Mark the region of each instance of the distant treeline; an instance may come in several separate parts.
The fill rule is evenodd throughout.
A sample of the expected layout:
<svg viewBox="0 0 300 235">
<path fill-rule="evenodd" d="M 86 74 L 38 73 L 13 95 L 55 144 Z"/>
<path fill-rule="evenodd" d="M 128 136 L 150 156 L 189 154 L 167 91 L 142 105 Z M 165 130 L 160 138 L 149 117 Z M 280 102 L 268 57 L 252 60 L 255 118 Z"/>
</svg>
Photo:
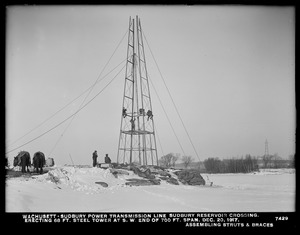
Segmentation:
<svg viewBox="0 0 300 235">
<path fill-rule="evenodd" d="M 163 167 L 170 168 L 170 167 L 179 168 L 188 168 L 197 169 L 204 173 L 247 173 L 257 171 L 261 168 L 295 168 L 295 155 L 290 155 L 288 159 L 283 159 L 277 154 L 261 156 L 255 157 L 248 154 L 244 157 L 224 159 L 220 160 L 219 158 L 209 158 L 202 161 L 194 161 L 195 159 L 191 156 L 180 156 L 180 154 L 169 153 L 169 154 L 162 156 L 159 160 L 159 165 Z M 183 163 L 175 163 L 179 160 Z"/>
<path fill-rule="evenodd" d="M 258 163 L 256 158 L 249 155 L 248 154 L 245 158 L 233 159 L 235 158 L 229 159 L 225 159 L 221 160 L 217 158 L 209 158 L 203 161 L 207 173 L 247 173 L 255 171 L 259 170 L 258 169 Z"/>
<path fill-rule="evenodd" d="M 295 168 L 295 155 L 290 155 L 288 160 L 285 160 L 278 156 L 278 154 L 271 155 L 259 157 L 252 156 L 248 154 L 244 157 L 238 158 L 225 159 L 221 160 L 218 158 L 209 158 L 204 160 L 203 164 L 205 169 L 204 171 L 208 173 L 247 173 L 257 171 L 261 168 Z"/>
</svg>

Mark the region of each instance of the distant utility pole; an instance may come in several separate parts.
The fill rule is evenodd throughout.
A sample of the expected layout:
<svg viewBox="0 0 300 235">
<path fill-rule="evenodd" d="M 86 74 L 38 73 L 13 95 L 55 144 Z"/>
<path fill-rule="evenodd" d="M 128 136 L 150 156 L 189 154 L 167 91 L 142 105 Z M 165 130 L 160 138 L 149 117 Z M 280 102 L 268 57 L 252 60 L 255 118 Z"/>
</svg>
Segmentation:
<svg viewBox="0 0 300 235">
<path fill-rule="evenodd" d="M 140 20 L 137 15 L 135 19 L 130 17 L 129 24 L 127 55 L 124 91 L 122 107 L 121 123 L 117 159 L 117 163 L 128 163 L 137 162 L 142 165 L 158 165 L 158 161 L 155 132 L 151 99 L 148 79 L 148 74 L 146 64 L 146 60 L 144 50 L 143 37 Z"/>
<path fill-rule="evenodd" d="M 265 145 L 265 153 L 263 157 L 264 168 L 265 167 L 267 167 L 269 163 L 270 159 L 269 155 L 268 142 L 266 138 Z"/>
<path fill-rule="evenodd" d="M 265 156 L 268 157 L 269 156 L 268 143 L 267 139 L 266 138 L 265 145 Z"/>
</svg>

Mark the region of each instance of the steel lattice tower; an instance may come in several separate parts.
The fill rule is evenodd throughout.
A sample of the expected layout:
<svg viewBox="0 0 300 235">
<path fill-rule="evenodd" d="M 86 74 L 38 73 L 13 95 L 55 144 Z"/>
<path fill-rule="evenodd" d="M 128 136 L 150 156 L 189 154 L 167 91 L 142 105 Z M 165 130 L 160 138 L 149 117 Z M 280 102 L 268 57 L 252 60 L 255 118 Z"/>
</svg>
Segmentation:
<svg viewBox="0 0 300 235">
<path fill-rule="evenodd" d="M 152 107 L 145 56 L 141 25 L 139 18 L 136 15 L 136 20 L 130 17 L 128 38 L 127 55 L 123 101 L 120 132 L 118 149 L 117 162 L 120 163 L 131 163 L 135 162 L 141 165 L 158 165 L 158 158 L 157 153 L 155 132 Z"/>
<path fill-rule="evenodd" d="M 266 138 L 265 145 L 265 155 L 263 156 L 268 157 L 269 155 L 268 142 Z"/>
</svg>

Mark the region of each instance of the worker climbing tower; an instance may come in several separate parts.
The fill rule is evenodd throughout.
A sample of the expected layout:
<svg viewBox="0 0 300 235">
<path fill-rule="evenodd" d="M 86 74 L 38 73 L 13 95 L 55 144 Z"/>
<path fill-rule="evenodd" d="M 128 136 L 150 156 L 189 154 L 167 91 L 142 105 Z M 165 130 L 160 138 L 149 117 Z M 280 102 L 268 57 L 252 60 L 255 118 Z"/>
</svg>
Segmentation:
<svg viewBox="0 0 300 235">
<path fill-rule="evenodd" d="M 121 123 L 117 159 L 118 163 L 138 163 L 142 165 L 158 165 L 158 161 L 154 123 L 153 113 L 149 85 L 149 79 L 147 71 L 142 33 L 140 20 L 137 15 L 135 19 L 130 17 L 129 24 L 127 55 L 124 90 L 123 101 L 121 112 Z"/>
</svg>

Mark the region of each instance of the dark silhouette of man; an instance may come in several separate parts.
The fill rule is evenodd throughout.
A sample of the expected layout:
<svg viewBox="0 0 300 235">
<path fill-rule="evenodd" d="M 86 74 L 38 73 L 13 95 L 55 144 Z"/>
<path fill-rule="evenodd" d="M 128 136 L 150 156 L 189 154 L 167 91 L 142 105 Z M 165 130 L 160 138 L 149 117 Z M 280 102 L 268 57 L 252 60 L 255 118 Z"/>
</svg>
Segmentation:
<svg viewBox="0 0 300 235">
<path fill-rule="evenodd" d="M 126 110 L 124 106 L 123 109 L 122 113 L 124 119 L 127 115 L 127 108 Z"/>
<path fill-rule="evenodd" d="M 135 118 L 134 118 L 130 120 L 132 128 L 132 131 L 136 130 L 135 129 Z"/>
<path fill-rule="evenodd" d="M 111 160 L 108 156 L 108 154 L 106 154 L 105 159 L 105 163 L 111 163 Z"/>
<path fill-rule="evenodd" d="M 98 154 L 97 156 L 97 152 L 96 149 L 93 153 L 92 160 L 93 158 L 93 167 L 96 167 L 97 165 L 97 160 Z"/>
<path fill-rule="evenodd" d="M 153 115 L 151 110 L 148 110 L 147 113 L 148 118 L 147 119 L 149 122 L 149 117 L 152 121 Z"/>
</svg>

